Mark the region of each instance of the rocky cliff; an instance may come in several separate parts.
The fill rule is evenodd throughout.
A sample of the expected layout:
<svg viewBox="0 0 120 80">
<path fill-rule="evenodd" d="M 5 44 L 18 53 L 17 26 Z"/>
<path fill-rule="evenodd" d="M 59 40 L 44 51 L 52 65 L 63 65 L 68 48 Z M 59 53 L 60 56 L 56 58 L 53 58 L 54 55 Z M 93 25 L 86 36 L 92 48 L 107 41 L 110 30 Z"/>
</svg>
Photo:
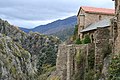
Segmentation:
<svg viewBox="0 0 120 80">
<path fill-rule="evenodd" d="M 31 71 L 33 70 L 36 74 L 41 74 L 45 71 L 43 66 L 45 65 L 47 65 L 45 66 L 50 65 L 50 67 L 51 67 L 55 66 L 56 62 L 56 60 L 57 54 L 56 56 L 57 51 L 58 47 L 57 49 L 59 43 L 60 43 L 59 39 L 53 36 L 46 36 L 38 33 L 34 33 L 32 32 L 28 33 L 28 34 L 22 31 L 17 27 L 9 24 L 8 22 L 1 19 L 0 20 L 0 33 L 4 36 L 10 38 L 11 41 L 8 44 L 12 45 L 8 47 L 12 47 L 13 51 L 12 52 L 7 49 L 7 47 L 5 47 L 3 48 L 7 51 L 3 53 L 6 54 L 8 53 L 6 52 L 11 52 L 11 54 L 17 53 L 18 52 L 17 56 L 18 56 L 18 59 L 23 60 L 21 59 L 23 57 L 28 58 L 28 60 L 26 59 L 25 61 L 30 61 L 26 63 L 24 63 L 20 61 L 22 65 L 18 64 L 19 69 L 20 67 L 21 69 L 23 65 L 27 67 L 23 67 L 24 70 L 27 72 L 27 69 L 26 69 L 29 65 L 33 66 L 31 68 L 32 70 L 28 69 Z M 17 65 L 17 61 L 16 63 L 13 63 L 12 62 L 10 66 L 15 64 Z M 24 75 L 28 75 L 30 73 L 24 73 L 26 74 Z M 14 46 L 12 43 L 12 42 L 16 44 Z M 27 57 L 27 52 L 30 55 L 28 56 Z M 22 78 L 24 80 L 28 78 Z M 17 50 L 18 50 L 17 52 L 13 52 Z M 0 45 L 2 45 L 2 41 L 1 43 Z M 16 69 L 17 67 L 17 66 L 15 66 Z M 18 48 L 16 47 L 17 45 L 18 47 Z M 29 64 L 28 65 L 28 66 L 25 65 Z M 9 73 L 9 68 L 8 71 Z M 1 51 L 3 51 L 2 49 Z M 22 52 L 24 52 L 26 53 L 24 53 Z M 24 55 L 21 54 L 23 53 L 23 54 Z M 8 65 L 7 67 L 9 67 Z M 10 76 L 9 74 L 8 76 Z M 7 43 L 6 44 L 7 46 Z M 16 49 L 13 49 L 14 48 Z M 22 55 L 22 56 L 21 58 L 21 56 Z M 3 75 L 3 72 L 2 73 Z M 20 55 L 20 57 L 19 56 Z"/>
<path fill-rule="evenodd" d="M 1 33 L 0 36 L 0 80 L 25 80 L 29 79 L 27 80 L 32 80 L 34 79 L 34 75 L 35 73 L 33 67 L 31 63 L 31 57 L 30 53 L 22 48 L 19 44 L 14 42 L 10 37 L 2 35 Z"/>
</svg>

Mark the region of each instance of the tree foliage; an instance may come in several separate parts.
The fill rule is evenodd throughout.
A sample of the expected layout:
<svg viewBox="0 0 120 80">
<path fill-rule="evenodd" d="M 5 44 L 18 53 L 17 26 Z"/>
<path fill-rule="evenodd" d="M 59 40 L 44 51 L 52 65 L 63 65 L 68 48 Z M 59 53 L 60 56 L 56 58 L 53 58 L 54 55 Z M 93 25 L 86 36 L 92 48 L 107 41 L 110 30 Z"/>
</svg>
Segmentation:
<svg viewBox="0 0 120 80">
<path fill-rule="evenodd" d="M 85 37 L 83 41 L 84 45 L 85 44 L 91 43 L 91 39 L 90 39 L 89 35 L 85 35 Z"/>
<path fill-rule="evenodd" d="M 76 40 L 78 37 L 78 25 L 75 25 L 73 37 L 73 40 Z"/>
<path fill-rule="evenodd" d="M 75 44 L 82 44 L 81 40 L 80 39 L 79 37 L 77 40 L 76 38 Z"/>
<path fill-rule="evenodd" d="M 113 57 L 110 64 L 109 70 L 110 76 L 109 75 L 109 80 L 120 80 L 120 54 L 119 56 L 117 55 Z"/>
</svg>

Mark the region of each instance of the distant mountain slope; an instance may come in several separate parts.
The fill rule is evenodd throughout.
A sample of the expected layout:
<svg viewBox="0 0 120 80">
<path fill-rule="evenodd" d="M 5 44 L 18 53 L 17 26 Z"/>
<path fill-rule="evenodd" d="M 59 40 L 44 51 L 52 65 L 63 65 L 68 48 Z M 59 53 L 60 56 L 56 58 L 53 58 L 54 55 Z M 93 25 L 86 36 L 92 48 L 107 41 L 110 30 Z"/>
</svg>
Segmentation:
<svg viewBox="0 0 120 80">
<path fill-rule="evenodd" d="M 74 30 L 74 28 L 67 28 L 65 29 L 60 31 L 53 34 L 49 34 L 55 36 L 56 36 L 60 38 L 60 40 L 64 41 L 70 38 L 71 35 L 72 37 Z"/>
<path fill-rule="evenodd" d="M 63 40 L 66 40 L 70 35 L 71 37 L 71 35 L 73 31 L 73 29 L 77 22 L 77 17 L 75 16 L 73 16 L 62 20 L 58 20 L 45 25 L 41 25 L 36 27 L 32 29 L 20 28 L 22 31 L 23 29 L 23 31 L 28 33 L 30 31 L 37 32 L 48 35 L 54 35 L 58 37 Z"/>
<path fill-rule="evenodd" d="M 27 33 L 28 33 L 32 30 L 30 29 L 19 27 L 21 30 Z"/>
<path fill-rule="evenodd" d="M 36 31 L 44 34 L 52 34 L 58 32 L 67 28 L 75 27 L 73 26 L 76 24 L 77 20 L 76 16 L 72 16 L 72 17 L 67 18 L 63 20 L 58 20 L 46 25 L 39 26 L 35 27 L 32 31 Z"/>
<path fill-rule="evenodd" d="M 52 34 L 57 32 L 62 31 L 67 28 L 73 28 L 74 26 L 77 22 L 77 17 L 75 16 L 73 16 L 62 20 L 58 20 L 51 23 L 45 25 L 41 25 L 36 27 L 32 29 L 20 28 L 22 30 L 28 33 L 30 31 L 43 33 L 41 34 Z"/>
</svg>

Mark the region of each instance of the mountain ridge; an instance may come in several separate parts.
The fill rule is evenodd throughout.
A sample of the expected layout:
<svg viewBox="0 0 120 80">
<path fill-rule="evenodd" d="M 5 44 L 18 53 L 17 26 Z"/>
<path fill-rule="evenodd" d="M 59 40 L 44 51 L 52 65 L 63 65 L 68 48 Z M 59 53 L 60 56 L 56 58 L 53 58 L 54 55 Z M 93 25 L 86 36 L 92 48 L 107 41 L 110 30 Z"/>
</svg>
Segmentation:
<svg viewBox="0 0 120 80">
<path fill-rule="evenodd" d="M 20 29 L 24 31 L 24 32 L 28 32 L 27 33 L 31 31 L 36 32 L 38 32 L 44 34 L 52 34 L 58 32 L 67 28 L 71 28 L 74 27 L 74 26 L 77 22 L 77 17 L 76 16 L 72 16 L 65 19 L 60 20 L 62 19 L 60 19 L 53 22 L 49 23 L 45 25 L 41 25 L 37 26 L 36 27 L 31 29 L 23 28 L 20 27 Z"/>
<path fill-rule="evenodd" d="M 21 30 L 27 33 L 31 32 L 30 31 L 34 32 L 38 32 L 42 34 L 49 35 L 53 35 L 57 37 L 61 40 L 63 41 L 67 40 L 70 36 L 72 36 L 74 28 L 74 27 L 77 23 L 77 17 L 76 16 L 72 16 L 67 18 L 60 20 L 62 19 L 59 19 L 53 22 L 49 23 L 45 25 L 41 25 L 31 29 L 23 28 L 20 27 Z"/>
</svg>

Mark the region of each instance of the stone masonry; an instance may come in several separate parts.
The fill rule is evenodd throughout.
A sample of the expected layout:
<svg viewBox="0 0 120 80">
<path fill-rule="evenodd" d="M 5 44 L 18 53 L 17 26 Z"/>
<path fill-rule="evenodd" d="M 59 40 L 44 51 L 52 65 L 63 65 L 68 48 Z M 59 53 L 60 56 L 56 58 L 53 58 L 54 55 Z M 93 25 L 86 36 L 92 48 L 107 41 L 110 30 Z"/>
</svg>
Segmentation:
<svg viewBox="0 0 120 80">
<path fill-rule="evenodd" d="M 111 48 L 110 34 L 110 30 L 106 28 L 99 28 L 98 30 L 97 28 L 96 35 L 96 39 L 95 43 L 96 41 L 95 46 L 95 66 L 94 66 L 96 74 L 95 76 L 98 80 L 99 77 L 97 77 L 101 75 L 104 63 L 104 59 L 109 56 L 112 52 L 112 48 L 111 50 L 112 46 Z M 102 80 L 105 80 L 107 79 L 103 79 L 105 78 L 105 76 Z M 102 74 L 104 76 L 107 74 Z"/>
<path fill-rule="evenodd" d="M 59 76 L 61 80 L 71 80 L 73 75 L 77 72 L 80 70 L 78 69 L 78 67 L 77 69 L 78 65 L 76 65 L 75 58 L 76 52 L 78 52 L 81 48 L 81 52 L 84 53 L 86 53 L 87 49 L 86 50 L 86 45 L 60 45 L 59 48 L 57 59 L 56 67 L 57 69 L 58 74 L 59 72 L 58 76 Z M 83 71 L 85 70 L 81 69 Z M 81 67 L 83 68 L 85 67 Z"/>
<path fill-rule="evenodd" d="M 115 7 L 116 11 L 117 23 L 117 38 L 115 40 L 115 54 L 116 54 L 120 53 L 120 34 L 119 36 L 120 32 L 120 0 L 115 0 Z"/>
<path fill-rule="evenodd" d="M 94 63 L 92 67 L 94 68 L 92 68 L 95 72 L 94 77 L 95 80 L 101 79 L 99 80 L 106 80 L 107 78 L 107 67 L 110 65 L 105 63 L 110 62 L 108 62 L 108 58 L 106 57 L 110 57 L 110 55 L 112 52 L 111 46 L 112 46 L 111 40 L 110 33 L 109 29 L 105 28 L 100 28 L 96 30 L 96 38 L 95 43 L 85 44 L 77 45 L 73 44 L 69 45 L 62 44 L 59 46 L 59 50 L 58 53 L 56 66 L 58 75 L 60 78 L 60 80 L 75 80 L 74 77 L 75 79 L 75 74 L 79 73 L 78 74 L 80 75 L 79 80 L 88 80 L 84 77 L 86 77 L 86 72 L 90 69 L 91 69 L 91 66 L 88 64 L 92 61 L 89 60 L 89 56 L 93 54 L 93 57 L 95 57 L 92 62 Z M 77 63 L 76 55 L 79 54 L 80 54 L 80 57 L 78 57 L 80 62 L 81 63 Z M 104 68 L 104 72 L 103 70 Z"/>
<path fill-rule="evenodd" d="M 94 12 L 85 11 L 84 8 L 85 7 L 80 7 L 80 9 L 77 16 L 78 20 L 77 24 L 78 22 L 78 35 L 82 40 L 83 36 L 83 35 L 80 31 L 82 30 L 91 24 L 99 21 L 105 19 L 114 17 L 114 12 L 113 14 L 105 13 L 96 12 L 92 11 Z M 87 8 L 89 8 L 88 6 Z M 92 8 L 94 8 L 93 6 Z M 90 7 L 90 9 L 91 9 L 91 8 Z M 96 7 L 96 9 L 97 9 L 97 8 Z M 105 8 L 105 10 L 106 10 L 106 9 Z"/>
</svg>

